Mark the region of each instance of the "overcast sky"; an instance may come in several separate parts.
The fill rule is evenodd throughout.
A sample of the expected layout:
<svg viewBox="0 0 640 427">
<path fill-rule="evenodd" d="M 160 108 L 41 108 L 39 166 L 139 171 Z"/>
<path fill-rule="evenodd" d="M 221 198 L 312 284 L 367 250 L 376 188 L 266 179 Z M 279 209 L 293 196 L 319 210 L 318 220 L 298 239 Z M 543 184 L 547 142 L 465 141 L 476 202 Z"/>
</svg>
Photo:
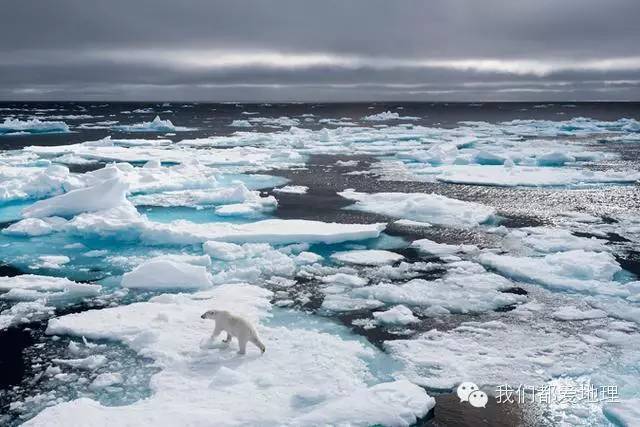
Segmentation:
<svg viewBox="0 0 640 427">
<path fill-rule="evenodd" d="M 72 100 L 348 101 L 371 100 L 640 100 L 640 0 L 251 0 L 120 0 L 98 1 L 76 0 L 3 0 L 0 11 L 0 99 Z"/>
</svg>

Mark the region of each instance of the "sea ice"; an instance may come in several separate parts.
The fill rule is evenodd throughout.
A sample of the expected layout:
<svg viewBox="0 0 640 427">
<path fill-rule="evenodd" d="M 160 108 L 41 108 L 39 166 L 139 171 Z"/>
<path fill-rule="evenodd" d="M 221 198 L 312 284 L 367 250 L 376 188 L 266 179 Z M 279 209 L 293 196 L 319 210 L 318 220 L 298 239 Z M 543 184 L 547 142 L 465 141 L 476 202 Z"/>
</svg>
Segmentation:
<svg viewBox="0 0 640 427">
<path fill-rule="evenodd" d="M 133 270 L 123 275 L 121 283 L 123 287 L 129 288 L 174 289 L 202 289 L 212 286 L 212 280 L 210 275 L 205 267 L 184 262 L 176 261 L 160 257 L 149 260 L 140 265 Z"/>
<path fill-rule="evenodd" d="M 282 193 L 303 194 L 307 193 L 309 187 L 305 186 L 297 186 L 287 185 L 287 186 L 276 188 L 272 191 Z"/>
<path fill-rule="evenodd" d="M 405 116 L 401 116 L 396 112 L 385 111 L 377 114 L 370 115 L 363 117 L 363 121 L 377 121 L 398 120 L 419 120 L 419 117 Z"/>
<path fill-rule="evenodd" d="M 386 311 L 376 312 L 373 313 L 374 318 L 379 322 L 384 324 L 397 325 L 406 325 L 417 322 L 420 320 L 413 315 L 412 311 L 407 307 L 403 305 L 397 305 Z"/>
<path fill-rule="evenodd" d="M 584 311 L 572 306 L 567 306 L 561 308 L 553 313 L 552 317 L 558 320 L 567 321 L 582 320 L 586 320 L 602 318 L 606 317 L 607 313 L 601 310 L 595 309 L 584 310 Z"/>
<path fill-rule="evenodd" d="M 381 424 L 407 426 L 426 414 L 434 405 L 434 400 L 420 388 L 406 381 L 382 382 L 374 377 L 368 365 L 378 351 L 357 340 L 298 326 L 289 322 L 284 326 L 259 324 L 268 316 L 270 292 L 254 286 L 244 285 L 223 285 L 195 295 L 161 295 L 146 302 L 68 315 L 50 321 L 47 333 L 85 336 L 91 339 L 109 339 L 123 342 L 142 355 L 152 358 L 161 370 L 151 380 L 152 396 L 126 406 L 106 406 L 86 397 L 49 407 L 26 424 L 34 426 L 47 426 L 52 424 L 79 425 L 90 419 L 98 426 L 149 423 L 159 424 L 206 425 L 213 419 L 220 425 L 290 424 L 295 425 L 338 425 L 350 420 L 353 425 Z M 213 307 L 243 314 L 256 324 L 267 349 L 263 356 L 249 349 L 247 356 L 238 356 L 235 351 L 222 343 L 211 343 L 208 338 L 212 330 L 212 323 L 199 318 L 203 312 Z"/>
<path fill-rule="evenodd" d="M 403 259 L 403 256 L 394 252 L 383 250 L 354 250 L 350 251 L 337 252 L 331 255 L 331 258 L 342 263 L 360 265 L 372 265 L 374 266 L 379 265 L 392 264 Z"/>
<path fill-rule="evenodd" d="M 495 216 L 495 209 L 478 203 L 462 201 L 435 194 L 411 193 L 361 193 L 350 190 L 346 190 L 338 194 L 342 197 L 357 202 L 348 208 L 410 220 L 457 227 L 472 227 L 489 221 Z"/>
<path fill-rule="evenodd" d="M 58 121 L 40 121 L 37 117 L 29 120 L 23 120 L 11 118 L 5 118 L 4 122 L 0 124 L 0 136 L 9 134 L 31 134 L 54 133 L 66 133 L 70 131 L 69 127 L 66 123 Z"/>
<path fill-rule="evenodd" d="M 482 264 L 494 269 L 505 275 L 518 280 L 539 284 L 554 290 L 594 294 L 601 294 L 623 296 L 628 295 L 628 291 L 620 284 L 613 281 L 613 276 L 622 269 L 612 255 L 605 252 L 590 252 L 582 250 L 572 250 L 568 251 L 549 254 L 542 257 L 521 257 L 488 253 L 481 254 L 478 259 Z"/>
<path fill-rule="evenodd" d="M 158 116 L 156 116 L 153 121 L 138 123 L 130 125 L 121 125 L 113 126 L 114 131 L 115 130 L 126 132 L 167 132 L 188 131 L 193 129 L 186 127 L 176 126 L 169 120 L 163 120 Z"/>
</svg>

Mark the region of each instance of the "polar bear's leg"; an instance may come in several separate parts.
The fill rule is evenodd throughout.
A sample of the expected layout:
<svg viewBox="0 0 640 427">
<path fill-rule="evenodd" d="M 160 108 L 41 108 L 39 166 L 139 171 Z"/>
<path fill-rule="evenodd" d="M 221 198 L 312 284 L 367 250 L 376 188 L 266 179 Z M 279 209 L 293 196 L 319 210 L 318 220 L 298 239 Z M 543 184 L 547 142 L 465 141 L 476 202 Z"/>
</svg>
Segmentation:
<svg viewBox="0 0 640 427">
<path fill-rule="evenodd" d="M 218 328 L 220 327 L 216 324 L 216 325 L 210 339 L 212 341 L 214 341 L 222 331 L 222 328 Z"/>
<path fill-rule="evenodd" d="M 232 340 L 233 336 L 227 331 L 227 336 L 223 341 L 223 342 L 228 343 Z"/>
<path fill-rule="evenodd" d="M 238 337 L 239 347 L 238 355 L 239 354 L 244 355 L 246 352 L 247 338 L 243 336 L 242 337 Z"/>
</svg>

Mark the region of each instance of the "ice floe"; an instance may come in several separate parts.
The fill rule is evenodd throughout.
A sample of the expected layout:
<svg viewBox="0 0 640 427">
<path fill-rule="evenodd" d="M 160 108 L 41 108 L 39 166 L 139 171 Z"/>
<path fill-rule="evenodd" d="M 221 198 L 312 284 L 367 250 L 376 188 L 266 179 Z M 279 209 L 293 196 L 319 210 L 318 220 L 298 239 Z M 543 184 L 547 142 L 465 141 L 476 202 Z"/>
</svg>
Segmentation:
<svg viewBox="0 0 640 427">
<path fill-rule="evenodd" d="M 294 425 L 339 424 L 347 422 L 351 425 L 410 425 L 429 411 L 436 403 L 422 389 L 406 381 L 379 382 L 374 379 L 367 363 L 376 351 L 354 340 L 295 326 L 258 326 L 268 351 L 264 355 L 252 354 L 238 356 L 225 345 L 207 342 L 211 331 L 209 323 L 199 318 L 202 313 L 213 306 L 243 313 L 255 321 L 264 321 L 267 315 L 269 292 L 253 286 L 243 285 L 220 286 L 193 298 L 185 295 L 163 295 L 146 302 L 64 316 L 50 321 L 48 333 L 65 334 L 121 341 L 138 352 L 154 359 L 161 369 L 152 379 L 152 396 L 127 406 L 105 406 L 90 398 L 82 398 L 48 408 L 30 421 L 29 425 L 50 425 L 51 420 L 74 426 L 79 420 L 94 419 L 97 425 L 150 422 L 165 424 L 209 424 L 213 416 L 219 425 L 239 425 L 288 423 Z M 322 390 L 316 388 L 321 382 Z"/>
<path fill-rule="evenodd" d="M 204 266 L 187 263 L 164 258 L 153 258 L 140 265 L 133 270 L 123 275 L 121 285 L 127 288 L 142 288 L 161 289 L 165 288 L 174 289 L 202 289 L 212 286 L 212 280 L 210 274 Z"/>
<path fill-rule="evenodd" d="M 343 263 L 361 265 L 379 265 L 392 264 L 405 258 L 401 255 L 390 251 L 382 250 L 351 250 L 353 251 L 337 252 L 330 257 L 335 260 Z"/>
<path fill-rule="evenodd" d="M 434 224 L 458 227 L 471 227 L 490 221 L 495 215 L 495 209 L 473 202 L 467 202 L 449 198 L 438 194 L 406 193 L 362 193 L 349 190 L 338 193 L 343 197 L 356 203 L 348 208 L 389 216 Z"/>
<path fill-rule="evenodd" d="M 309 187 L 305 186 L 300 186 L 302 185 L 294 186 L 289 185 L 287 186 L 282 187 L 278 188 L 276 188 L 272 191 L 279 193 L 304 194 L 307 193 Z"/>
</svg>

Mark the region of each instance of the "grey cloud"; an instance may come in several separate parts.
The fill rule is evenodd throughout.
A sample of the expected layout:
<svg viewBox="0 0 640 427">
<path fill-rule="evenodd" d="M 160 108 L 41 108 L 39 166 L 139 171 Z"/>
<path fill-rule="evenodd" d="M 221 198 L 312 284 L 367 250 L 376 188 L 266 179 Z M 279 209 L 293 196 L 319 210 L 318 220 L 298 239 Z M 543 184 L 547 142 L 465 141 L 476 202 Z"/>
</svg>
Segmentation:
<svg viewBox="0 0 640 427">
<path fill-rule="evenodd" d="M 380 0 L 272 1 L 153 0 L 94 2 L 78 0 L 39 1 L 31 0 L 5 0 L 0 18 L 0 99 L 200 99 L 287 100 L 452 99 L 506 99 L 640 99 L 638 85 L 629 83 L 640 79 L 640 28 L 637 24 L 640 3 L 635 0 L 563 0 L 513 1 L 485 0 L 384 1 Z M 610 81 L 628 81 L 616 85 Z"/>
</svg>

